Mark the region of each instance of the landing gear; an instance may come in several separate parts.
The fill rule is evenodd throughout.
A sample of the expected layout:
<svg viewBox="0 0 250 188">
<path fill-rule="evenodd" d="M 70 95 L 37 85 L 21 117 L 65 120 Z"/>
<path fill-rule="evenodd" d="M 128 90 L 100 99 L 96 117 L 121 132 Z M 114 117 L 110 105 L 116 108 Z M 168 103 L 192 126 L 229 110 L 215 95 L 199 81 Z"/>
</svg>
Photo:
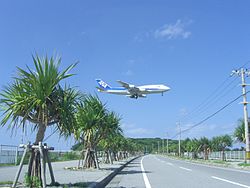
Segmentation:
<svg viewBox="0 0 250 188">
<path fill-rule="evenodd" d="M 135 95 L 131 95 L 130 98 L 138 99 L 139 95 L 137 94 L 133 94 Z"/>
</svg>

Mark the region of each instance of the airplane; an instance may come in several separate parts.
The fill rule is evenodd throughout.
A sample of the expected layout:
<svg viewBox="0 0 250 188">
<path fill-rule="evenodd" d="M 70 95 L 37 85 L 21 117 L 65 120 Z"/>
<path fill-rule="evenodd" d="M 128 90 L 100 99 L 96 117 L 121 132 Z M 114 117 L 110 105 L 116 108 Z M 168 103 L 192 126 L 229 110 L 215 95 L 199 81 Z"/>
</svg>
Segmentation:
<svg viewBox="0 0 250 188">
<path fill-rule="evenodd" d="M 96 79 L 97 83 L 98 83 L 99 87 L 95 87 L 97 88 L 99 92 L 110 93 L 110 94 L 125 95 L 128 97 L 136 99 L 138 99 L 138 97 L 145 98 L 147 94 L 161 93 L 163 97 L 163 93 L 169 90 L 170 90 L 170 88 L 162 84 L 158 85 L 148 85 L 138 86 L 132 85 L 128 83 L 118 80 L 117 81 L 118 83 L 122 85 L 122 87 L 112 87 L 110 86 L 102 80 L 100 79 Z"/>
</svg>

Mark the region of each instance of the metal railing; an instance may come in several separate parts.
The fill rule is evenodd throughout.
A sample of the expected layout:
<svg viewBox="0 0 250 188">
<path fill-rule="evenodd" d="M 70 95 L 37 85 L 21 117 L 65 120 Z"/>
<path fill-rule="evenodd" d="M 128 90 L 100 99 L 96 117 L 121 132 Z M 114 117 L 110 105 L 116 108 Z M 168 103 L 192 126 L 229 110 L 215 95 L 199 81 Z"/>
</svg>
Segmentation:
<svg viewBox="0 0 250 188">
<path fill-rule="evenodd" d="M 245 160 L 245 151 L 225 151 L 225 160 L 232 160 L 230 161 L 239 160 Z M 220 152 L 213 152 L 209 153 L 208 158 L 211 159 L 220 159 L 218 160 L 222 159 L 223 152 L 219 151 Z"/>
<path fill-rule="evenodd" d="M 13 164 L 17 165 L 20 160 L 21 156 L 22 157 L 24 150 L 18 146 L 10 145 L 6 145 L 0 144 L 0 164 Z M 60 157 L 69 152 L 71 152 L 71 150 L 56 150 L 49 153 L 51 153 L 57 156 L 55 157 Z"/>
<path fill-rule="evenodd" d="M 225 160 L 236 161 L 244 161 L 245 159 L 245 151 L 224 151 L 225 159 Z M 223 152 L 221 151 L 215 151 L 217 152 L 212 152 L 208 153 L 208 159 L 217 160 L 221 160 L 223 156 Z M 184 156 L 188 158 L 192 158 L 192 156 L 194 156 L 192 152 L 186 152 L 185 151 Z M 197 157 L 202 159 L 203 157 L 204 159 L 204 152 L 199 152 L 201 153 L 197 153 Z"/>
<path fill-rule="evenodd" d="M 10 145 L 2 145 L 1 143 L 0 148 L 0 164 L 17 164 L 18 160 L 18 156 L 19 156 L 21 151 L 18 150 L 18 146 Z"/>
</svg>

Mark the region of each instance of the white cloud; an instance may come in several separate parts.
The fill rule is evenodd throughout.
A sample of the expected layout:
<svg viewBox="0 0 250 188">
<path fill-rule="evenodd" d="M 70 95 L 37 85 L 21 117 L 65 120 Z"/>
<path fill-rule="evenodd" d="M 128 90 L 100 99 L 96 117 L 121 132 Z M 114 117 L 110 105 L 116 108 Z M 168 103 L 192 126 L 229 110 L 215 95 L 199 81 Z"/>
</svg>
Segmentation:
<svg viewBox="0 0 250 188">
<path fill-rule="evenodd" d="M 140 127 L 138 127 L 134 124 L 128 124 L 124 123 L 126 124 L 122 124 L 122 128 L 124 132 L 125 135 L 131 137 L 145 137 L 152 136 L 153 131 L 151 130 Z"/>
<path fill-rule="evenodd" d="M 169 40 L 172 39 L 180 38 L 185 39 L 189 38 L 191 36 L 191 32 L 186 30 L 186 27 L 190 25 L 190 24 L 194 21 L 190 20 L 186 22 L 181 21 L 183 20 L 178 19 L 175 24 L 167 24 L 158 29 L 154 32 L 154 37 L 158 39 L 159 38 L 165 38 Z"/>
<path fill-rule="evenodd" d="M 135 129 L 131 129 L 126 131 L 128 134 L 137 135 L 150 134 L 151 132 L 151 131 L 144 128 L 133 128 Z"/>
</svg>

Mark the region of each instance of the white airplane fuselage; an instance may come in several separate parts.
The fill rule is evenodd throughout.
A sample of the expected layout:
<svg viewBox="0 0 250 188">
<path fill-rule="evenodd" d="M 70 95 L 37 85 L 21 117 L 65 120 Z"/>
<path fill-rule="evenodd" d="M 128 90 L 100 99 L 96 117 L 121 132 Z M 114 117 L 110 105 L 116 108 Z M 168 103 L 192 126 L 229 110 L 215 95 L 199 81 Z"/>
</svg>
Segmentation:
<svg viewBox="0 0 250 188">
<path fill-rule="evenodd" d="M 136 86 L 125 83 L 121 81 L 117 81 L 120 83 L 124 84 L 125 87 L 111 87 L 100 79 L 97 79 L 98 84 L 100 87 L 99 86 L 97 91 L 111 94 L 124 95 L 131 97 L 131 98 L 146 97 L 147 94 L 155 94 L 160 93 L 162 94 L 167 91 L 171 89 L 170 88 L 162 84 L 154 85 L 148 85 Z"/>
</svg>

